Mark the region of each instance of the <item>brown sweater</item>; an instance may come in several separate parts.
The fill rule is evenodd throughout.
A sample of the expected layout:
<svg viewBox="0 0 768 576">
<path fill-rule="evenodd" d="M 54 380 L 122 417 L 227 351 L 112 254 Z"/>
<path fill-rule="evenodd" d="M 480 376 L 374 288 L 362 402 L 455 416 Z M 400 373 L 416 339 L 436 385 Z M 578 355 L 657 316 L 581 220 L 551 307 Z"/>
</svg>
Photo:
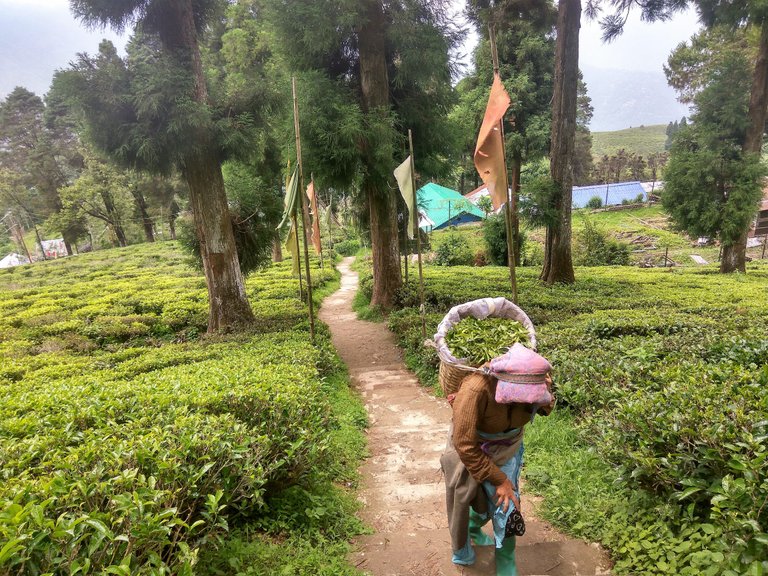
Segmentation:
<svg viewBox="0 0 768 576">
<path fill-rule="evenodd" d="M 506 476 L 481 449 L 478 431 L 491 434 L 501 433 L 514 428 L 520 428 L 530 421 L 531 415 L 525 404 L 500 404 L 495 401 L 496 378 L 481 374 L 472 374 L 465 377 L 453 402 L 453 444 L 463 464 L 477 482 L 489 481 L 497 487 L 504 482 Z"/>
</svg>

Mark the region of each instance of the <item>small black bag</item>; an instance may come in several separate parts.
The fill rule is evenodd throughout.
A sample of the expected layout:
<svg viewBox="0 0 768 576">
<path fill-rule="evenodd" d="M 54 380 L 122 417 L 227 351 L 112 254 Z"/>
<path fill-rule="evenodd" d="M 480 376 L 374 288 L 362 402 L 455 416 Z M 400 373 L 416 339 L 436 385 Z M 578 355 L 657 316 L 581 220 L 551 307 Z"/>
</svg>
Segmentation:
<svg viewBox="0 0 768 576">
<path fill-rule="evenodd" d="M 526 529 L 524 520 L 520 512 L 516 509 L 509 514 L 505 528 L 505 537 L 518 536 L 524 535 Z"/>
</svg>

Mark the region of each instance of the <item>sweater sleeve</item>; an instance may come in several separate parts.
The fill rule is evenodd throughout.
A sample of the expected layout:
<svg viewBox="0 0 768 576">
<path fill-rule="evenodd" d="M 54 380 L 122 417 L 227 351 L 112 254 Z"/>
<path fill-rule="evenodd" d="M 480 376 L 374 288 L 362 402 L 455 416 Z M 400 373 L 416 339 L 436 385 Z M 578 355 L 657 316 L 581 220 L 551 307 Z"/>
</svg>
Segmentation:
<svg viewBox="0 0 768 576">
<path fill-rule="evenodd" d="M 453 404 L 453 444 L 462 462 L 474 479 L 478 482 L 489 480 L 493 485 L 498 486 L 504 482 L 506 476 L 480 448 L 477 430 L 486 408 L 488 399 L 485 393 L 482 376 L 472 375 L 466 377 L 459 390 Z"/>
</svg>

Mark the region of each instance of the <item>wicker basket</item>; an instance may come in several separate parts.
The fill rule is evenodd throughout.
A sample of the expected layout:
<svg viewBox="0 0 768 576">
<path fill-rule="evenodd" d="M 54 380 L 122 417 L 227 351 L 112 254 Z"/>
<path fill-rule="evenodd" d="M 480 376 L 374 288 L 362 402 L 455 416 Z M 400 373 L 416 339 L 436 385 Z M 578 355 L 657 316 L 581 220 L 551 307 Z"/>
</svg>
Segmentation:
<svg viewBox="0 0 768 576">
<path fill-rule="evenodd" d="M 524 311 L 513 303 L 503 298 L 487 298 L 468 302 L 454 307 L 448 312 L 439 325 L 433 341 L 428 340 L 425 344 L 436 348 L 440 358 L 439 381 L 443 392 L 448 396 L 457 392 L 464 377 L 471 373 L 484 373 L 481 368 L 466 365 L 466 359 L 459 359 L 455 358 L 445 343 L 445 336 L 452 328 L 456 324 L 463 319 L 469 317 L 480 319 L 491 317 L 507 318 L 518 321 L 527 329 L 530 347 L 535 350 L 537 345 L 535 329 L 530 319 Z"/>
</svg>

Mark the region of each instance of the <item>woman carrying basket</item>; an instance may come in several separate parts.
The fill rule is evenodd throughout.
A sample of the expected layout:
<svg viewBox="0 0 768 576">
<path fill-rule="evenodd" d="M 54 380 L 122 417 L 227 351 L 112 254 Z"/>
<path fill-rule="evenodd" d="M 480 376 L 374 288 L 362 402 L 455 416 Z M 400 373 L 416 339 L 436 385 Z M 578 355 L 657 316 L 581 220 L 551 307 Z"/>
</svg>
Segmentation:
<svg viewBox="0 0 768 576">
<path fill-rule="evenodd" d="M 544 358 L 520 344 L 515 344 L 507 353 L 491 361 L 479 372 L 464 377 L 457 393 L 448 397 L 454 410 L 447 448 L 440 461 L 445 475 L 448 519 L 453 551 L 452 561 L 459 565 L 472 565 L 476 558 L 471 542 L 477 545 L 495 545 L 496 576 L 516 576 L 515 537 L 524 533 L 525 527 L 520 511 L 519 478 L 523 455 L 523 428 L 538 413 L 548 414 L 555 404 L 551 391 L 551 366 Z M 490 519 L 495 537 L 491 540 L 481 529 Z"/>
</svg>

